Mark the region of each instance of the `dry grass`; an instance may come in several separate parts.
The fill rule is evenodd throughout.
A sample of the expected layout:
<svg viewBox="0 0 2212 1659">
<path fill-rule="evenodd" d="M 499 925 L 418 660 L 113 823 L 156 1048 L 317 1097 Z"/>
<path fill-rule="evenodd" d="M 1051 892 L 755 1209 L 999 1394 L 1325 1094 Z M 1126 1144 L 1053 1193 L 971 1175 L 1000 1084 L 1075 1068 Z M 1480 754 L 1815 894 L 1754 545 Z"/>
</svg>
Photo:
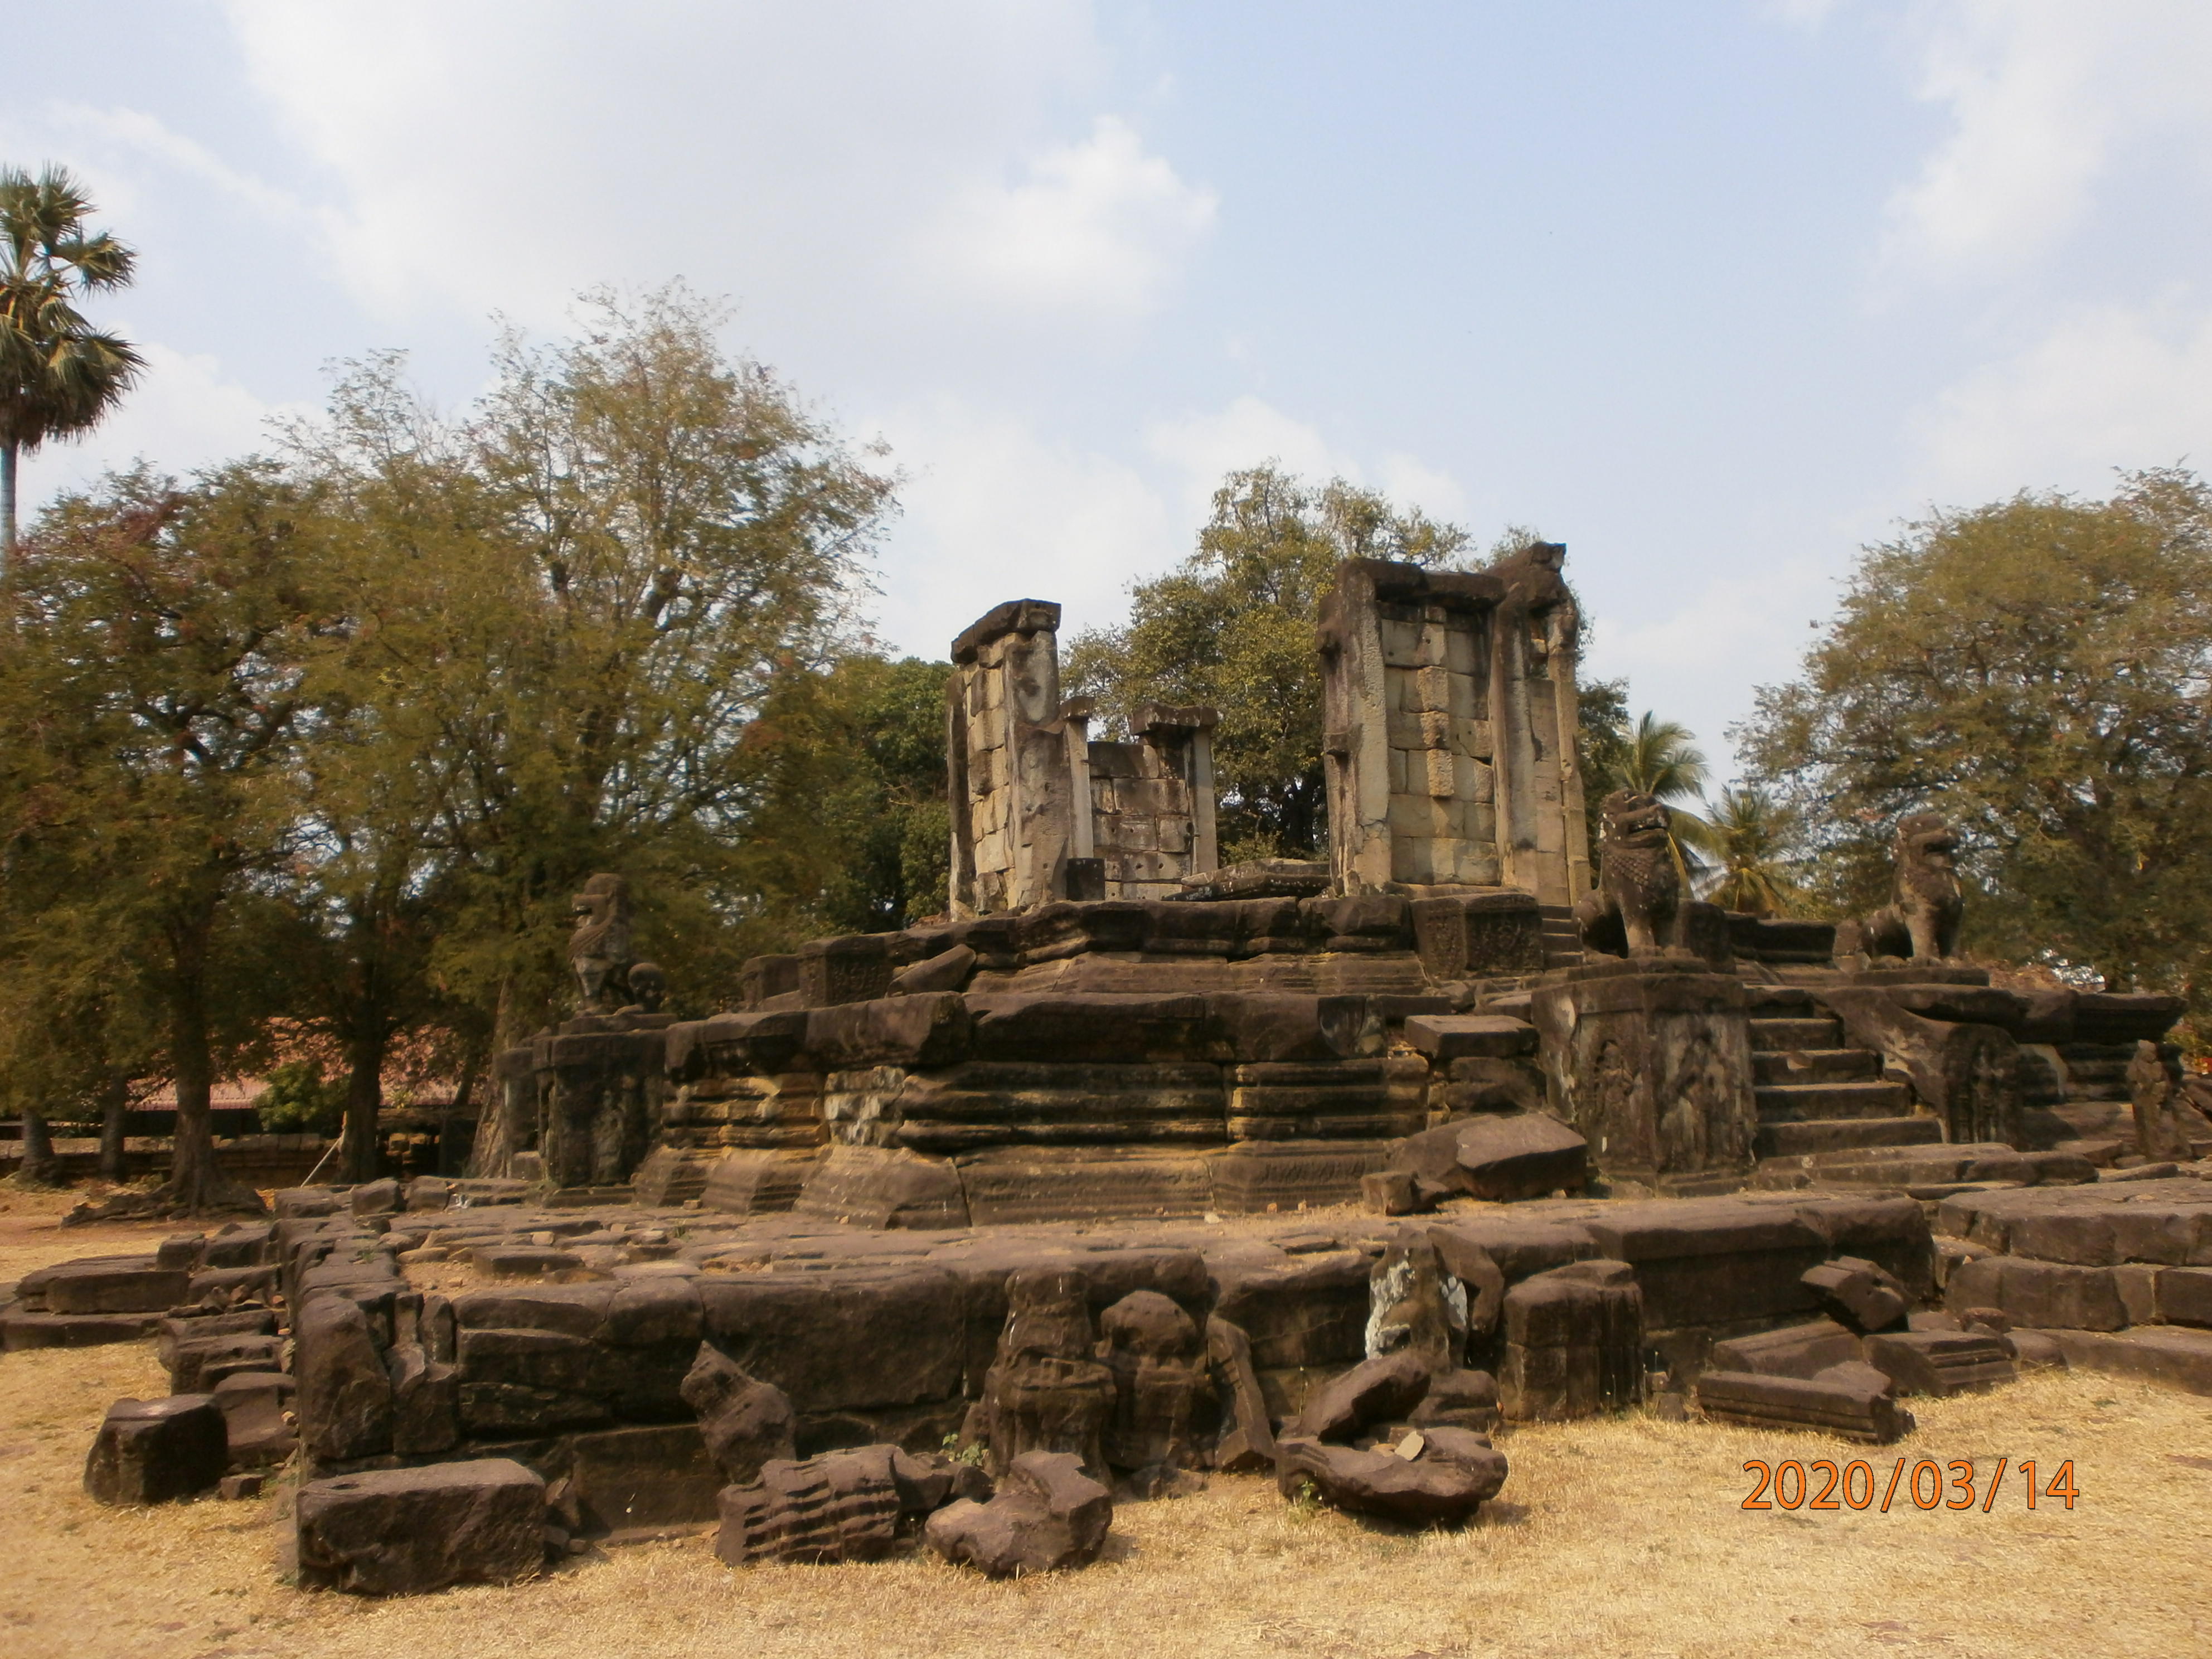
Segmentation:
<svg viewBox="0 0 2212 1659">
<path fill-rule="evenodd" d="M 200 1502 L 150 1510 L 103 1510 L 81 1494 L 82 1458 L 108 1400 L 164 1387 L 149 1345 L 14 1354 L 0 1361 L 0 1550 L 13 1594 L 0 1598 L 0 1650 L 15 1659 L 252 1659 L 317 1656 L 557 1659 L 626 1656 L 802 1656 L 1304 1655 L 1398 1659 L 1414 1655 L 1714 1655 L 1932 1651 L 1952 1655 L 2179 1655 L 2212 1649 L 2203 1517 L 2212 1499 L 2212 1409 L 2204 1400 L 2096 1375 L 2041 1375 L 1989 1397 L 1918 1404 L 1922 1430 L 1899 1450 L 1939 1460 L 1995 1457 L 2074 1462 L 2081 1497 L 2075 1509 L 2025 1509 L 2010 1480 L 1993 1513 L 1919 1512 L 1899 1498 L 1889 1514 L 1743 1512 L 1745 1458 L 1850 1456 L 1837 1443 L 1634 1419 L 1516 1431 L 1502 1440 L 1514 1468 L 1496 1516 L 1463 1534 L 1393 1534 L 1325 1511 L 1291 1511 L 1257 1478 L 1219 1478 L 1200 1497 L 1123 1508 L 1110 1559 L 1081 1573 L 996 1585 L 924 1559 L 831 1568 L 724 1569 L 703 1539 L 624 1549 L 531 1583 L 380 1604 L 286 1589 L 275 1577 L 271 1503 Z M 76 1234 L 46 1256 L 81 1253 Z"/>
</svg>

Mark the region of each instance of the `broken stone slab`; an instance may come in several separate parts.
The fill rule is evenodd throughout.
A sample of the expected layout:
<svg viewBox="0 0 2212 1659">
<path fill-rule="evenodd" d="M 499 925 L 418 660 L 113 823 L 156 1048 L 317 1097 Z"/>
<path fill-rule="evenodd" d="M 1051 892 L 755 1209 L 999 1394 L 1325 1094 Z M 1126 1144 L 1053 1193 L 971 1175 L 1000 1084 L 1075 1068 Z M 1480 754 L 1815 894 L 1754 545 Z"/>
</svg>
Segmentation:
<svg viewBox="0 0 2212 1659">
<path fill-rule="evenodd" d="M 1326 1385 L 1285 1430 L 1285 1437 L 1301 1437 L 1318 1442 L 1347 1442 L 1374 1424 L 1403 1419 L 1418 1407 L 1431 1388 L 1431 1370 L 1419 1355 L 1403 1351 L 1366 1360 Z"/>
<path fill-rule="evenodd" d="M 474 1248 L 468 1253 L 471 1264 L 481 1272 L 501 1278 L 532 1278 L 574 1272 L 583 1267 L 582 1258 L 572 1251 L 550 1247 L 503 1242 Z"/>
<path fill-rule="evenodd" d="M 1856 1371 L 1826 1380 L 1778 1376 L 1741 1372 L 1709 1371 L 1697 1380 L 1696 1400 L 1699 1409 L 1710 1420 L 1741 1426 L 1824 1432 L 1861 1443 L 1889 1445 L 1914 1426 L 1911 1415 L 1896 1404 L 1884 1378 L 1881 1388 Z"/>
<path fill-rule="evenodd" d="M 543 1565 L 547 1512 L 544 1481 L 512 1459 L 491 1458 L 342 1475 L 302 1485 L 294 1504 L 301 1581 L 362 1595 L 382 1596 L 424 1593 L 467 1583 L 506 1583 L 534 1573 Z"/>
<path fill-rule="evenodd" d="M 1910 1304 L 1905 1286 L 1880 1265 L 1864 1259 L 1844 1256 L 1807 1270 L 1800 1278 L 1832 1318 L 1861 1334 L 1903 1328 L 1909 1315 Z"/>
<path fill-rule="evenodd" d="M 1833 1320 L 1823 1318 L 1714 1343 L 1707 1361 L 1711 1370 L 1809 1379 L 1833 1366 L 1862 1359 L 1860 1336 Z"/>
<path fill-rule="evenodd" d="M 1207 1355 L 1222 1412 L 1221 1434 L 1212 1455 L 1212 1467 L 1226 1472 L 1248 1473 L 1274 1468 L 1276 1445 L 1272 1422 L 1252 1358 L 1249 1340 L 1239 1326 L 1215 1316 L 1206 1324 Z"/>
<path fill-rule="evenodd" d="M 682 1384 L 682 1398 L 696 1412 L 708 1452 L 728 1486 L 746 1486 L 759 1478 L 761 1469 L 770 1461 L 795 1461 L 794 1415 L 789 1399 L 773 1385 L 757 1380 L 711 1344 L 701 1343 L 697 1357 Z"/>
<path fill-rule="evenodd" d="M 923 1536 L 928 1547 L 951 1563 L 971 1565 L 994 1577 L 1078 1567 L 1095 1559 L 1110 1528 L 1113 1509 L 1111 1491 L 1083 1473 L 1079 1458 L 1068 1453 L 1030 1452 L 1012 1460 L 995 1496 L 983 1504 L 963 1499 L 936 1511 L 927 1522 Z"/>
<path fill-rule="evenodd" d="M 1958 1266 L 1948 1275 L 1946 1303 L 1954 1311 L 1968 1308 L 1996 1308 L 2017 1327 L 2117 1331 L 2130 1322 L 2111 1268 L 2078 1266 L 2013 1256 L 1988 1255 Z"/>
<path fill-rule="evenodd" d="M 1990 1388 L 2017 1379 L 2012 1355 L 2001 1336 L 1987 1332 L 1911 1331 L 1869 1335 L 1864 1343 L 1865 1360 L 1891 1379 L 1896 1394 L 1941 1396 Z"/>
<path fill-rule="evenodd" d="M 1475 1116 L 1447 1123 L 1392 1143 L 1388 1168 L 1411 1172 L 1420 1182 L 1478 1198 L 1500 1201 L 1545 1197 L 1559 1189 L 1579 1194 L 1587 1182 L 1589 1147 L 1583 1136 L 1543 1111 Z"/>
<path fill-rule="evenodd" d="M 2142 1327 L 2125 1331 L 2105 1333 L 2065 1328 L 2035 1331 L 2017 1329 L 2009 1334 L 2015 1346 L 2030 1342 L 2055 1346 L 2069 1368 L 2111 1372 L 2158 1382 L 2199 1395 L 2212 1396 L 2212 1332 L 2178 1327 Z"/>
<path fill-rule="evenodd" d="M 223 1415 L 210 1395 L 198 1394 L 149 1401 L 125 1398 L 110 1406 L 86 1462 L 83 1488 L 94 1501 L 106 1504 L 149 1504 L 187 1497 L 216 1485 L 227 1468 L 227 1433 Z"/>
<path fill-rule="evenodd" d="M 1305 1436 L 1285 1436 L 1279 1444 L 1278 1484 L 1285 1497 L 1294 1498 L 1309 1481 L 1326 1503 L 1349 1511 L 1414 1525 L 1462 1525 L 1501 1489 L 1508 1474 L 1507 1460 L 1481 1434 L 1439 1425 L 1408 1435 L 1398 1449 L 1362 1449 L 1328 1444 Z"/>
</svg>

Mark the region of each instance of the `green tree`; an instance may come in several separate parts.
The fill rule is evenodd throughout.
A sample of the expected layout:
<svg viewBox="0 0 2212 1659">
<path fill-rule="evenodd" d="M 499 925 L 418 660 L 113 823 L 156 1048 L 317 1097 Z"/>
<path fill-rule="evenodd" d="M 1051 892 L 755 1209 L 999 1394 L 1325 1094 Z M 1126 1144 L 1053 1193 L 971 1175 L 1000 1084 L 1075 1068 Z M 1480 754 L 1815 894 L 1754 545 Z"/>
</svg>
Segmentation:
<svg viewBox="0 0 2212 1659">
<path fill-rule="evenodd" d="M 75 307 L 82 295 L 119 289 L 131 281 L 136 254 L 106 232 L 92 233 L 86 225 L 94 206 L 67 172 L 49 167 L 35 177 L 13 167 L 0 170 L 0 574 L 15 556 L 19 460 L 51 439 L 77 436 L 98 423 L 136 380 L 143 364 L 139 353 L 120 337 L 95 329 Z"/>
<path fill-rule="evenodd" d="M 1705 822 L 1708 837 L 1704 850 L 1711 862 L 1703 897 L 1726 908 L 1770 917 L 1792 907 L 1799 897 L 1793 848 L 1797 835 L 1790 814 L 1765 790 L 1750 787 L 1722 790 Z"/>
<path fill-rule="evenodd" d="M 772 697 L 751 734 L 769 759 L 761 800 L 749 818 L 741 858 L 751 897 L 747 911 L 763 950 L 788 950 L 805 939 L 834 933 L 894 930 L 946 909 L 950 832 L 945 755 L 947 664 L 860 653 L 841 658 L 820 672 L 792 676 Z"/>
<path fill-rule="evenodd" d="M 1600 842 L 1601 805 L 1606 793 L 1618 786 L 1610 781 L 1620 775 L 1626 762 L 1629 742 L 1628 684 L 1625 678 L 1586 682 L 1577 689 L 1577 740 L 1579 770 L 1583 780 L 1588 845 L 1594 854 Z"/>
<path fill-rule="evenodd" d="M 1122 628 L 1085 632 L 1072 643 L 1063 680 L 1070 691 L 1094 695 L 1115 720 L 1139 702 L 1213 705 L 1219 712 L 1214 749 L 1222 861 L 1322 855 L 1326 834 L 1320 669 L 1314 642 L 1319 608 L 1341 560 L 1366 556 L 1441 566 L 1462 557 L 1469 541 L 1463 529 L 1394 507 L 1381 495 L 1337 480 L 1313 488 L 1271 464 L 1229 474 L 1216 494 L 1195 552 L 1171 574 L 1133 586 L 1131 621 Z"/>
<path fill-rule="evenodd" d="M 1586 797 L 1601 812 L 1604 796 L 1618 789 L 1648 794 L 1667 805 L 1672 815 L 1670 847 L 1677 869 L 1686 884 L 1704 866 L 1704 855 L 1711 845 L 1711 831 L 1702 814 L 1690 807 L 1689 801 L 1703 805 L 1702 791 L 1711 775 L 1707 757 L 1695 745 L 1694 734 L 1679 722 L 1661 720 L 1648 709 L 1630 726 L 1610 732 L 1600 756 L 1591 757 L 1601 769 L 1587 771 Z M 1596 814 L 1593 815 L 1592 853 L 1600 852 Z"/>
<path fill-rule="evenodd" d="M 254 1053 L 276 968 L 264 948 L 276 906 L 267 890 L 291 858 L 298 818 L 298 738 L 311 716 L 302 667 L 334 622 L 318 573 L 294 531 L 302 503 L 268 467 L 240 465 L 182 489 L 138 471 L 55 504 L 27 541 L 6 590 L 15 634 L 0 662 L 0 846 L 9 862 L 10 957 L 49 987 L 94 983 L 127 990 L 158 1040 L 179 1103 L 168 1200 L 180 1209 L 251 1200 L 223 1177 L 213 1157 L 209 1091 L 219 1069 Z"/>
<path fill-rule="evenodd" d="M 2127 473 L 2107 501 L 2028 493 L 1977 508 L 1939 512 L 1863 552 L 1835 620 L 1810 649 L 1796 681 L 1760 691 L 1755 714 L 1737 736 L 1754 773 L 1798 811 L 1820 889 L 1839 908 L 1856 908 L 1886 896 L 1888 842 L 1899 817 L 1923 809 L 1945 812 L 1962 830 L 1962 872 L 1981 890 L 1967 906 L 1968 944 L 2006 957 L 2091 967 L 2114 985 L 2141 984 L 2186 993 L 2201 1017 L 2212 988 L 2212 489 L 2179 468 Z"/>
</svg>

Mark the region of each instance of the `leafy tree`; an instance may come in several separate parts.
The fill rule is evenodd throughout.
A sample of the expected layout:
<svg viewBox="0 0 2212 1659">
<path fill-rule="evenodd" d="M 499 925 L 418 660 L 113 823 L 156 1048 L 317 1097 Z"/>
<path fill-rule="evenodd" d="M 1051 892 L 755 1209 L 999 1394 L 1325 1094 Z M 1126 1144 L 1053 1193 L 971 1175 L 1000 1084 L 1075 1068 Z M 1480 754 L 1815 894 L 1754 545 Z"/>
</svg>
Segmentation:
<svg viewBox="0 0 2212 1659">
<path fill-rule="evenodd" d="M 1465 532 L 1337 479 L 1313 488 L 1270 464 L 1226 476 L 1194 554 L 1170 574 L 1132 587 L 1132 619 L 1124 628 L 1088 631 L 1073 642 L 1063 678 L 1071 690 L 1091 694 L 1117 719 L 1139 702 L 1213 705 L 1221 714 L 1214 736 L 1215 773 L 1220 789 L 1220 856 L 1224 863 L 1267 856 L 1320 857 L 1326 835 L 1320 669 L 1314 641 L 1320 604 L 1341 560 L 1372 556 L 1437 566 L 1460 559 L 1468 545 Z"/>
<path fill-rule="evenodd" d="M 348 1108 L 349 1088 L 346 1079 L 329 1078 L 319 1060 L 303 1057 L 279 1063 L 270 1069 L 263 1088 L 252 1102 L 264 1133 L 313 1132 L 327 1135 L 338 1130 Z"/>
<path fill-rule="evenodd" d="M 462 811 L 478 832 L 467 884 L 472 915 L 441 955 L 441 966 L 460 982 L 498 987 L 500 1041 L 531 1029 L 555 1010 L 569 894 L 594 869 L 626 872 L 641 903 L 641 931 L 684 994 L 726 982 L 737 967 L 720 925 L 740 907 L 736 853 L 758 800 L 763 756 L 748 729 L 784 678 L 825 664 L 854 638 L 853 608 L 893 489 L 764 366 L 726 361 L 714 340 L 719 310 L 674 285 L 632 301 L 606 291 L 588 297 L 582 337 L 548 349 L 510 337 L 501 349 L 497 380 L 471 432 L 477 466 L 501 512 L 504 541 L 523 555 L 531 606 L 500 653 L 496 762 L 471 775 Z"/>
<path fill-rule="evenodd" d="M 297 816 L 297 740 L 311 716 L 302 665 L 333 624 L 327 595 L 294 526 L 303 503 L 269 468 L 240 465 L 184 490 L 139 471 L 54 505 L 27 542 L 7 591 L 15 634 L 0 662 L 0 848 L 10 862 L 11 958 L 33 939 L 44 949 L 27 959 L 58 1009 L 70 985 L 124 987 L 154 1030 L 179 1103 L 168 1200 L 181 1208 L 239 1199 L 214 1162 L 209 1093 L 218 1068 L 252 1054 L 259 1041 L 275 966 L 263 948 L 274 905 L 266 887 L 290 858 Z"/>
<path fill-rule="evenodd" d="M 1578 688 L 1577 716 L 1577 744 L 1579 770 L 1583 781 L 1588 843 L 1594 854 L 1600 842 L 1601 802 L 1626 763 L 1630 732 L 1627 681 L 1624 678 L 1588 682 Z"/>
<path fill-rule="evenodd" d="M 2094 968 L 2109 981 L 2184 990 L 2201 1016 L 2211 983 L 2212 738 L 2212 491 L 2195 473 L 2177 468 L 2126 473 L 2108 501 L 2027 493 L 1981 507 L 1938 512 L 1863 553 L 1836 618 L 1808 653 L 1797 681 L 1760 691 L 1755 714 L 1737 736 L 1755 774 L 1798 810 L 1820 887 L 1839 908 L 1879 902 L 1887 890 L 1887 845 L 1899 816 L 1923 809 L 1944 811 L 1961 828 L 1963 870 L 1986 896 L 1967 908 L 1969 944 L 2007 957 Z"/>
<path fill-rule="evenodd" d="M 950 828 L 945 755 L 946 689 L 951 665 L 861 653 L 841 658 L 823 671 L 791 677 L 772 698 L 751 735 L 770 757 L 762 800 L 750 817 L 741 857 L 754 896 L 748 909 L 764 949 L 788 949 L 802 939 L 830 933 L 892 930 L 945 910 L 947 902 Z"/>
<path fill-rule="evenodd" d="M 86 224 L 94 205 L 67 172 L 49 167 L 34 178 L 19 168 L 0 169 L 0 574 L 14 558 L 17 536 L 17 474 L 20 458 L 51 439 L 75 437 L 97 424 L 133 383 L 143 368 L 141 355 L 118 336 L 95 329 L 75 307 L 77 297 L 126 286 L 132 277 L 136 253 L 106 232 L 93 233 Z"/>
<path fill-rule="evenodd" d="M 1728 908 L 1767 917 L 1791 908 L 1799 897 L 1792 848 L 1796 832 L 1790 814 L 1766 791 L 1750 787 L 1738 789 L 1723 788 L 1706 820 L 1705 851 L 1711 862 L 1703 897 Z"/>
</svg>

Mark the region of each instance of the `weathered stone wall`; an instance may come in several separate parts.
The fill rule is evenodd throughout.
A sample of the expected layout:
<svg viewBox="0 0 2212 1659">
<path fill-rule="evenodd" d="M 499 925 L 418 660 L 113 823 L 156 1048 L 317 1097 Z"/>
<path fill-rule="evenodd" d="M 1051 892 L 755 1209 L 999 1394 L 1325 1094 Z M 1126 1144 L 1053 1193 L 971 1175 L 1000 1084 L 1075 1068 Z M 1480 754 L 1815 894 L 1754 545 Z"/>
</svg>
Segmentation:
<svg viewBox="0 0 2212 1659">
<path fill-rule="evenodd" d="M 1344 893 L 1430 886 L 1506 885 L 1534 892 L 1544 904 L 1571 904 L 1589 888 L 1587 838 L 1575 752 L 1576 614 L 1557 570 L 1560 550 L 1541 545 L 1491 571 L 1437 572 L 1377 560 L 1347 561 L 1324 608 L 1320 635 L 1324 672 L 1324 746 L 1335 884 Z"/>
<path fill-rule="evenodd" d="M 1098 858 L 1103 866 L 1104 898 L 1158 899 L 1177 895 L 1184 877 L 1212 871 L 1218 866 L 1211 735 L 1218 716 L 1212 708 L 1146 704 L 1133 711 L 1130 742 L 1088 741 L 1084 769 L 1088 781 L 1089 843 L 1078 855 Z"/>
</svg>

